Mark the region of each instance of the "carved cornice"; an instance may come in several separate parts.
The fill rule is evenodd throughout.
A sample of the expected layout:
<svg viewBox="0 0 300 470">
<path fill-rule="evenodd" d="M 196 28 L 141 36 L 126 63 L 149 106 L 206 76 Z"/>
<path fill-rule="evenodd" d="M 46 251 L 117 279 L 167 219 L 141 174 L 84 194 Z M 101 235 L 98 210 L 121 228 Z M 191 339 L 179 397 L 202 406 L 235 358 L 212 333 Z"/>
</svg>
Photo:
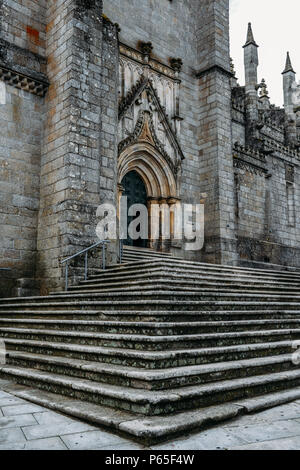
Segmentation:
<svg viewBox="0 0 300 470">
<path fill-rule="evenodd" d="M 46 58 L 42 56 L 15 45 L 3 39 L 0 39 L 0 79 L 10 85 L 37 95 L 40 96 L 44 96 L 49 86 L 47 78 L 44 72 L 46 69 Z"/>
<path fill-rule="evenodd" d="M 205 75 L 210 73 L 217 72 L 221 73 L 224 75 L 225 75 L 230 78 L 234 78 L 234 77 L 233 73 L 229 70 L 217 64 L 211 66 L 197 72 L 196 73 L 196 78 L 200 78 Z"/>
<path fill-rule="evenodd" d="M 120 55 L 128 58 L 135 62 L 145 66 L 145 67 L 149 67 L 156 72 L 164 75 L 180 83 L 180 81 L 177 77 L 178 72 L 172 69 L 172 67 L 164 64 L 156 59 L 150 57 L 146 63 L 145 60 L 145 54 L 131 47 L 124 44 L 125 43 L 120 43 Z"/>
<path fill-rule="evenodd" d="M 243 146 L 236 142 L 233 149 L 233 162 L 234 168 L 236 168 L 248 171 L 253 174 L 265 177 L 269 175 L 267 165 L 266 156 L 262 153 L 256 150 Z"/>
<path fill-rule="evenodd" d="M 248 162 L 241 160 L 237 157 L 235 157 L 233 161 L 233 165 L 235 169 L 236 168 L 244 170 L 256 175 L 266 177 L 267 173 L 268 174 L 267 170 L 260 168 Z"/>
<path fill-rule="evenodd" d="M 9 85 L 36 95 L 42 97 L 44 97 L 47 91 L 49 86 L 48 82 L 41 81 L 12 70 L 5 67 L 0 64 L 0 79 Z"/>
<path fill-rule="evenodd" d="M 264 140 L 265 146 L 275 151 L 291 157 L 296 157 L 294 158 L 300 159 L 300 151 L 297 149 L 283 145 L 273 140 L 265 138 Z"/>
</svg>

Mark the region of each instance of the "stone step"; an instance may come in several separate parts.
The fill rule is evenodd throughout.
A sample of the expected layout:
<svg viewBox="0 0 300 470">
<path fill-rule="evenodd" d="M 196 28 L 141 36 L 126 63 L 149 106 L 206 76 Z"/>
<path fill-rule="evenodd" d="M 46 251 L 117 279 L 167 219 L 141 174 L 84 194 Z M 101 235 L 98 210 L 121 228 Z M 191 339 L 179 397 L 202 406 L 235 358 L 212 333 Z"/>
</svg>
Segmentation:
<svg viewBox="0 0 300 470">
<path fill-rule="evenodd" d="M 22 309 L 19 311 L 15 309 L 8 310 L 0 309 L 0 318 L 6 318 L 20 320 L 26 319 L 37 320 L 67 320 L 82 321 L 93 320 L 100 321 L 153 322 L 164 323 L 187 322 L 191 323 L 202 321 L 215 321 L 219 322 L 228 321 L 279 320 L 294 320 L 300 318 L 300 311 L 294 310 L 284 310 L 279 308 L 272 310 L 260 310 L 256 309 L 248 310 L 230 310 L 232 311 L 221 310 L 217 311 L 213 310 L 173 310 L 122 310 L 118 309 L 114 310 L 89 310 L 84 308 L 79 310 L 74 308 L 69 310 L 57 309 L 42 310 L 38 308 L 36 309 Z"/>
<path fill-rule="evenodd" d="M 151 321 L 145 322 L 137 321 L 83 320 L 73 320 L 69 319 L 65 320 L 59 319 L 52 320 L 35 318 L 31 319 L 0 318 L 0 328 L 22 328 L 27 329 L 31 328 L 37 330 L 80 331 L 116 334 L 124 334 L 160 336 L 226 332 L 270 330 L 295 329 L 300 328 L 300 314 L 298 319 L 261 319 L 257 320 L 217 321 L 169 322 L 155 322 Z"/>
<path fill-rule="evenodd" d="M 294 283 L 282 284 L 277 282 L 271 281 L 249 280 L 239 281 L 227 279 L 213 280 L 205 280 L 201 277 L 192 279 L 188 276 L 173 276 L 158 274 L 154 274 L 145 278 L 141 275 L 133 280 L 132 277 L 126 280 L 122 278 L 107 280 L 106 281 L 108 282 L 88 280 L 81 280 L 78 285 L 69 287 L 70 292 L 85 288 L 117 289 L 118 288 L 142 288 L 160 285 L 167 285 L 173 288 L 183 287 L 202 288 L 214 288 L 219 290 L 242 289 L 248 288 L 272 290 L 276 291 L 281 290 L 288 292 L 299 292 L 299 287 L 298 283 Z"/>
<path fill-rule="evenodd" d="M 128 255 L 143 256 L 157 256 L 165 258 L 174 258 L 174 256 L 169 252 L 158 251 L 151 249 L 148 248 L 134 247 L 124 245 L 123 248 L 123 254 L 124 256 Z M 181 258 L 175 258 L 181 260 L 183 259 Z"/>
<path fill-rule="evenodd" d="M 152 258 L 146 256 L 144 257 L 139 257 L 128 255 L 124 255 L 122 258 L 122 264 L 125 264 L 129 262 L 142 261 L 146 261 Z"/>
<path fill-rule="evenodd" d="M 160 416 L 191 409 L 219 404 L 220 400 L 224 403 L 239 399 L 248 398 L 298 387 L 300 382 L 300 369 L 245 378 L 227 380 L 201 385 L 184 387 L 160 391 L 140 390 L 127 387 L 108 384 L 101 384 L 87 380 L 74 377 L 68 377 L 58 374 L 34 370 L 15 366 L 6 365 L 0 367 L 1 376 L 5 378 L 10 377 L 19 383 L 31 386 L 98 404 L 149 416 Z"/>
<path fill-rule="evenodd" d="M 143 262 L 147 262 L 155 260 L 156 261 L 163 261 L 167 258 L 157 255 L 150 256 L 146 255 L 135 255 L 127 254 L 122 256 L 122 264 L 132 263 L 139 262 L 137 263 Z"/>
<path fill-rule="evenodd" d="M 170 285 L 170 282 L 166 281 L 160 281 L 158 282 L 150 283 L 150 285 L 140 285 L 127 286 L 123 284 L 123 286 L 115 287 L 98 284 L 73 286 L 75 287 L 68 289 L 68 294 L 75 294 L 79 293 L 83 294 L 96 293 L 134 293 L 139 289 L 144 293 L 149 292 L 147 291 L 153 292 L 153 290 L 162 291 L 164 288 L 170 292 L 191 292 L 199 294 L 204 293 L 213 293 L 221 291 L 225 293 L 235 294 L 266 295 L 270 294 L 282 297 L 295 296 L 299 296 L 299 289 L 295 287 L 287 289 L 286 288 L 266 287 L 256 287 L 252 286 L 247 288 L 245 285 L 238 288 L 232 285 L 221 289 L 221 286 L 217 286 L 212 288 L 206 286 L 202 287 L 195 284 L 190 283 L 190 285 L 182 283 L 177 283 L 177 285 Z M 66 291 L 59 291 L 61 292 L 51 293 L 51 296 L 64 295 Z"/>
<path fill-rule="evenodd" d="M 284 329 L 268 330 L 225 332 L 198 334 L 158 336 L 115 334 L 66 330 L 57 330 L 14 328 L 8 328 L 0 327 L 0 339 L 10 338 L 43 341 L 68 343 L 115 348 L 133 349 L 140 351 L 156 351 L 175 350 L 179 349 L 184 350 L 215 347 L 245 344 L 275 342 L 293 340 L 295 341 L 300 339 L 300 329 Z"/>
<path fill-rule="evenodd" d="M 145 445 L 150 445 L 168 440 L 177 436 L 199 430 L 206 429 L 226 420 L 231 420 L 255 411 L 263 410 L 300 399 L 300 388 L 265 394 L 258 397 L 238 400 L 219 405 L 202 408 L 196 408 L 191 411 L 173 413 L 169 416 L 160 416 L 146 417 L 132 413 L 118 410 L 64 396 L 59 394 L 55 394 L 30 387 L 20 385 L 16 387 L 13 383 L 7 382 L 8 385 L 4 386 L 4 390 L 18 397 L 49 409 L 87 422 L 94 425 L 100 426 L 113 432 L 121 433 L 131 437 Z"/>
<path fill-rule="evenodd" d="M 208 273 L 212 272 L 223 273 L 230 273 L 238 276 L 238 274 L 258 277 L 265 276 L 288 278 L 300 279 L 300 271 L 294 272 L 269 270 L 246 268 L 225 265 L 201 263 L 193 261 L 188 261 L 175 258 L 168 258 L 164 259 L 162 258 L 154 259 L 149 260 L 142 259 L 123 265 L 118 265 L 113 268 L 107 268 L 107 270 L 112 272 L 114 271 L 135 270 L 142 267 L 149 268 L 159 266 L 171 269 L 178 269 L 183 270 L 187 269 L 191 271 L 200 271 Z M 103 271 L 99 269 L 99 274 L 103 274 Z"/>
<path fill-rule="evenodd" d="M 62 303 L 65 302 L 69 303 L 74 301 L 81 302 L 98 301 L 99 303 L 107 301 L 126 303 L 128 301 L 134 304 L 145 301 L 156 301 L 162 303 L 166 301 L 185 302 L 226 302 L 230 303 L 235 301 L 250 302 L 256 303 L 279 302 L 293 304 L 300 304 L 300 293 L 296 295 L 281 293 L 264 293 L 222 292 L 215 289 L 210 291 L 202 290 L 198 292 L 194 291 L 151 290 L 120 291 L 114 292 L 89 292 L 85 293 L 75 292 L 65 292 L 50 296 L 17 298 L 8 299 L 4 302 L 0 302 L 0 307 L 7 308 L 8 302 L 12 305 L 20 305 L 20 301 L 24 308 L 32 303 L 41 304 L 48 304 L 54 301 Z"/>
<path fill-rule="evenodd" d="M 177 282 L 189 285 L 204 286 L 214 286 L 218 289 L 223 285 L 234 287 L 239 285 L 252 287 L 258 286 L 275 287 L 277 286 L 283 289 L 288 289 L 299 290 L 299 282 L 275 280 L 268 280 L 253 278 L 222 277 L 197 275 L 193 274 L 172 274 L 158 270 L 154 270 L 151 272 L 135 274 L 133 277 L 131 274 L 118 276 L 112 276 L 108 275 L 102 278 L 97 278 L 80 281 L 80 286 L 87 286 L 95 284 L 103 287 L 107 285 L 110 286 L 115 284 L 120 287 L 130 286 L 135 284 L 140 285 L 147 285 L 148 280 L 154 284 L 157 279 L 162 279 L 172 285 Z M 71 288 L 77 286 L 69 286 Z"/>
<path fill-rule="evenodd" d="M 109 268 L 105 271 L 102 270 L 90 277 L 96 277 L 108 274 L 129 272 L 132 273 L 137 272 L 142 269 L 148 270 L 154 268 L 159 268 L 170 269 L 174 271 L 179 270 L 180 272 L 185 271 L 193 273 L 200 273 L 208 275 L 211 274 L 224 274 L 236 276 L 242 276 L 277 279 L 279 278 L 289 280 L 287 279 L 300 281 L 300 272 L 294 273 L 280 271 L 240 268 L 221 265 L 213 265 L 173 259 L 159 259 L 155 260 L 142 260 L 122 265 L 118 265 L 112 268 Z"/>
<path fill-rule="evenodd" d="M 254 268 L 246 266 L 245 267 L 241 266 L 236 266 L 215 264 L 184 260 L 184 259 L 171 256 L 169 260 L 184 265 L 186 265 L 199 267 L 203 267 L 208 269 L 229 270 L 242 272 L 257 273 L 257 274 L 266 273 L 284 274 L 291 275 L 300 276 L 300 269 L 290 269 L 287 266 L 287 270 L 280 269 L 283 267 L 279 265 L 277 271 L 273 265 L 270 269 L 266 265 L 263 267 Z M 130 252 L 125 251 L 125 254 L 130 254 Z M 163 253 L 159 253 L 160 257 Z M 135 255 L 137 253 L 131 253 Z M 146 256 L 148 254 L 145 252 Z"/>
<path fill-rule="evenodd" d="M 292 355 L 288 354 L 263 358 L 248 359 L 239 361 L 224 362 L 212 364 L 173 368 L 154 371 L 147 369 L 128 367 L 118 365 L 73 359 L 56 356 L 33 354 L 10 351 L 5 364 L 40 370 L 89 380 L 97 382 L 148 390 L 160 390 L 185 386 L 196 385 L 218 381 L 291 370 L 297 367 L 292 361 Z"/>
<path fill-rule="evenodd" d="M 54 356 L 60 356 L 80 360 L 94 361 L 104 363 L 148 369 L 157 369 L 172 368 L 229 361 L 239 361 L 244 359 L 259 358 L 294 353 L 294 342 L 290 339 L 286 341 L 244 344 L 232 346 L 225 346 L 210 348 L 191 349 L 162 351 L 139 351 L 131 349 L 100 347 L 68 343 L 6 338 L 5 343 L 7 351 L 15 351 Z"/>
<path fill-rule="evenodd" d="M 300 313 L 300 303 L 294 298 L 289 300 L 288 302 L 281 298 L 276 301 L 271 301 L 269 296 L 259 301 L 254 299 L 240 300 L 246 296 L 239 296 L 235 295 L 239 300 L 238 301 L 230 300 L 216 300 L 217 296 L 207 300 L 189 300 L 186 294 L 179 296 L 174 295 L 170 298 L 157 298 L 153 300 L 149 299 L 141 300 L 135 300 L 131 298 L 124 300 L 102 300 L 99 294 L 90 294 L 90 296 L 95 296 L 93 300 L 85 300 L 84 296 L 76 299 L 72 296 L 62 296 L 55 298 L 43 298 L 35 299 L 26 298 L 26 300 L 22 301 L 16 299 L 15 302 L 0 305 L 0 312 L 5 312 L 12 310 L 16 313 L 20 310 L 24 312 L 31 310 L 47 311 L 55 309 L 58 313 L 61 310 L 84 309 L 98 309 L 103 312 L 128 310 L 145 310 L 155 312 L 156 310 L 165 311 L 179 310 L 192 311 L 211 310 L 215 311 L 230 310 L 266 310 L 270 311 L 279 310 L 293 310 Z M 196 294 L 191 294 L 189 298 L 195 298 Z M 182 298 L 185 297 L 185 300 L 177 300 Z M 220 298 L 225 298 L 225 294 Z"/>
</svg>

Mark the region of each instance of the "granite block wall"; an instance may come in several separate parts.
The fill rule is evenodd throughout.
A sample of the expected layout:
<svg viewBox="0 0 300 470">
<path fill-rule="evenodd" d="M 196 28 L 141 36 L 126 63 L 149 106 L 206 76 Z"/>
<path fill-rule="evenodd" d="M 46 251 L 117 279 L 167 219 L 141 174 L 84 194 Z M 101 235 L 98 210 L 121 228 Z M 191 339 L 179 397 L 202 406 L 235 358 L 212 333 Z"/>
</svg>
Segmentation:
<svg viewBox="0 0 300 470">
<path fill-rule="evenodd" d="M 96 211 L 104 191 L 112 200 L 116 196 L 116 187 L 113 183 L 116 145 L 114 140 L 116 123 L 115 115 L 110 116 L 112 123 L 108 123 L 108 115 L 112 114 L 117 105 L 116 92 L 118 84 L 115 69 L 118 60 L 116 28 L 112 26 L 110 34 L 106 34 L 105 42 L 110 41 L 110 46 L 103 46 L 102 2 L 97 0 L 86 3 L 80 0 L 68 1 L 54 0 L 48 2 L 46 51 L 48 59 L 47 73 L 50 81 L 50 87 L 46 98 L 47 114 L 41 168 L 41 204 L 38 229 L 38 276 L 41 280 L 42 292 L 46 293 L 51 289 L 61 288 L 63 283 L 63 272 L 59 261 L 96 242 Z M 109 52 L 112 58 L 107 61 Z M 105 110 L 102 117 L 102 105 Z"/>
</svg>

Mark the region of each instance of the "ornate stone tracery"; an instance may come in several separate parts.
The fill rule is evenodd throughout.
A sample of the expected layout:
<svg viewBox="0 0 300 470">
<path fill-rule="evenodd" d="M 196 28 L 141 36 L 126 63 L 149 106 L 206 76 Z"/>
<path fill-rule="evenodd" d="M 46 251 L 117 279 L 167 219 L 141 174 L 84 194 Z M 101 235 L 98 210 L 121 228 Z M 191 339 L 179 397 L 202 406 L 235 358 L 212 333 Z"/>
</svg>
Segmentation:
<svg viewBox="0 0 300 470">
<path fill-rule="evenodd" d="M 178 71 L 174 71 L 171 67 L 162 64 L 145 56 L 139 52 L 121 45 L 120 70 L 118 143 L 119 156 L 118 169 L 118 180 L 119 184 L 127 171 L 134 169 L 138 172 L 144 181 L 147 189 L 149 198 L 158 197 L 177 198 L 179 194 L 181 163 L 184 158 L 179 141 L 180 130 L 179 103 L 179 88 Z"/>
</svg>

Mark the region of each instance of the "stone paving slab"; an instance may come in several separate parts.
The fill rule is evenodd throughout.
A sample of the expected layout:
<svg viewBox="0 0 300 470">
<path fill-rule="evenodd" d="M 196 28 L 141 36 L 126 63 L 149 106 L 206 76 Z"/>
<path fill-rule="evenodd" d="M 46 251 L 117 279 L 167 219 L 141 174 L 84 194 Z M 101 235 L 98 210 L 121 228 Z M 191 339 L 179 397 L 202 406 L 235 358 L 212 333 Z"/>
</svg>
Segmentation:
<svg viewBox="0 0 300 470">
<path fill-rule="evenodd" d="M 14 427 L 16 428 L 4 429 L 0 430 L 0 445 L 4 445 L 4 444 L 8 446 L 8 448 L 15 443 L 21 442 L 25 442 L 26 440 L 21 428 L 19 427 Z"/>
<path fill-rule="evenodd" d="M 29 403 L 22 403 L 22 404 L 3 406 L 1 408 L 4 416 L 15 416 L 19 414 L 25 414 L 38 412 L 44 410 L 40 406 Z"/>
<path fill-rule="evenodd" d="M 103 431 L 98 430 L 82 433 L 69 435 L 65 435 L 61 437 L 63 441 L 70 450 L 83 450 L 87 449 L 92 450 L 96 450 L 112 448 L 117 448 L 124 450 L 136 450 L 143 449 L 144 447 L 135 443 L 131 443 L 127 440 Z"/>
<path fill-rule="evenodd" d="M 70 423 L 78 423 L 78 420 L 75 419 L 52 411 L 41 411 L 43 412 L 34 413 L 34 416 L 38 424 L 43 425 L 52 425 L 56 423 L 58 424 L 63 423 L 65 424 Z"/>
<path fill-rule="evenodd" d="M 292 437 L 281 439 L 272 440 L 268 441 L 245 445 L 243 446 L 235 447 L 231 450 L 300 450 L 300 436 Z"/>
<path fill-rule="evenodd" d="M 235 428 L 231 428 L 231 433 L 239 437 L 249 443 L 261 442 L 289 437 L 293 437 L 300 433 L 300 424 L 294 420 L 290 420 L 282 421 L 278 422 L 274 422 L 270 421 L 265 423 L 259 423 L 247 426 L 248 425 L 240 426 Z"/>
<path fill-rule="evenodd" d="M 7 406 L 13 405 L 17 405 L 26 404 L 26 401 L 20 398 L 9 395 L 10 396 L 0 398 L 0 406 L 1 408 Z"/>
<path fill-rule="evenodd" d="M 229 430 L 224 430 L 221 426 L 203 432 L 194 434 L 187 438 L 181 438 L 172 442 L 156 445 L 151 447 L 152 449 L 157 450 L 211 450 L 224 449 L 245 444 L 248 442 Z"/>
<path fill-rule="evenodd" d="M 300 415 L 300 402 L 293 402 L 273 408 L 250 415 L 242 416 L 237 420 L 232 421 L 228 423 L 224 423 L 224 428 L 228 428 L 237 427 L 244 425 L 248 425 L 263 422 L 278 421 L 292 419 L 299 419 Z"/>
<path fill-rule="evenodd" d="M 59 422 L 55 421 L 54 423 L 50 424 L 41 425 L 29 426 L 23 429 L 23 431 L 27 440 L 59 436 L 81 432 L 86 432 L 97 429 L 83 422 L 75 421 L 71 423 L 67 420 L 64 422 Z"/>
<path fill-rule="evenodd" d="M 33 414 L 26 414 L 24 415 L 19 415 L 7 417 L 0 417 L 0 430 L 5 429 L 17 427 L 28 426 L 37 424 L 37 422 Z"/>
<path fill-rule="evenodd" d="M 67 450 L 67 448 L 59 437 L 54 437 L 56 438 L 51 438 L 34 440 L 30 441 L 20 442 L 13 443 L 9 445 L 0 445 L 0 450 Z"/>
</svg>

